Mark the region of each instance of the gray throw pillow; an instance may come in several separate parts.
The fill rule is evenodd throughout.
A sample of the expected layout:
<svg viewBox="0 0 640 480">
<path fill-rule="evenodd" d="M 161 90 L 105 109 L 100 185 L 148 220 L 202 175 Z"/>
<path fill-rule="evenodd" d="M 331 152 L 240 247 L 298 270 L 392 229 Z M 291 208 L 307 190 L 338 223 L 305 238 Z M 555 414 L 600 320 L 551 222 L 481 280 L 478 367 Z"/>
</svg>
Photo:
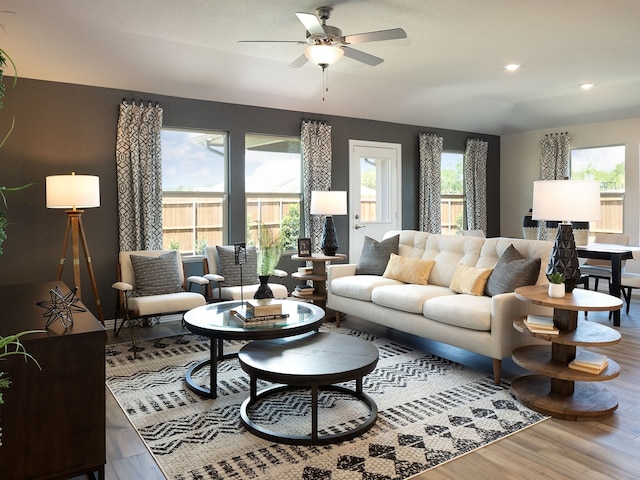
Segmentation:
<svg viewBox="0 0 640 480">
<path fill-rule="evenodd" d="M 503 293 L 509 293 L 522 286 L 534 285 L 538 279 L 541 263 L 541 258 L 529 258 L 525 257 L 511 244 L 501 256 L 495 266 L 489 278 L 485 287 L 485 295 L 492 296 Z"/>
<path fill-rule="evenodd" d="M 134 296 L 143 296 L 158 295 L 182 292 L 183 288 L 180 279 L 178 255 L 178 251 L 171 251 L 158 256 L 152 256 L 130 255 L 135 278 L 135 289 L 132 294 Z"/>
<path fill-rule="evenodd" d="M 379 242 L 369 237 L 365 236 L 361 257 L 356 267 L 356 275 L 383 275 L 390 257 L 391 253 L 398 254 L 399 242 L 399 235 L 396 235 Z"/>
<path fill-rule="evenodd" d="M 223 286 L 228 286 L 253 285 L 259 283 L 257 272 L 257 252 L 255 246 L 248 246 L 246 250 L 246 263 L 242 265 L 242 282 L 240 272 L 241 274 L 240 266 L 235 264 L 235 246 L 216 246 L 217 258 L 217 273 L 225 278 Z"/>
</svg>

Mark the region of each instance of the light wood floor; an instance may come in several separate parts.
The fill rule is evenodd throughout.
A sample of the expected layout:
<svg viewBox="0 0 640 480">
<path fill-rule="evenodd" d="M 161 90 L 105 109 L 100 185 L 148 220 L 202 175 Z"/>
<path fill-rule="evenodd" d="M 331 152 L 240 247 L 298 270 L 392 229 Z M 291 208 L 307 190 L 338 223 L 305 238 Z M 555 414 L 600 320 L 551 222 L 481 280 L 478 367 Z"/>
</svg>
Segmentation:
<svg viewBox="0 0 640 480">
<path fill-rule="evenodd" d="M 616 360 L 621 365 L 621 373 L 619 377 L 606 383 L 606 387 L 619 398 L 619 408 L 608 419 L 592 422 L 578 422 L 550 419 L 504 439 L 415 477 L 420 480 L 472 478 L 476 480 L 515 479 L 521 480 L 558 479 L 640 479 L 640 315 L 640 302 L 634 299 L 629 316 L 622 312 L 620 331 L 623 337 L 619 345 L 595 350 Z M 152 480 L 165 478 L 107 389 L 107 455 L 106 480 L 126 480 L 139 479 Z M 344 325 L 395 338 L 490 374 L 492 370 L 491 360 L 456 348 L 402 334 L 347 316 Z M 184 333 L 180 322 L 167 322 L 153 327 L 135 330 L 137 338 L 151 338 Z M 503 378 L 510 380 L 525 372 L 510 360 L 503 361 Z M 606 312 L 589 312 L 589 320 L 611 326 Z M 127 332 L 123 332 L 116 340 L 109 331 L 108 342 L 128 340 Z"/>
</svg>

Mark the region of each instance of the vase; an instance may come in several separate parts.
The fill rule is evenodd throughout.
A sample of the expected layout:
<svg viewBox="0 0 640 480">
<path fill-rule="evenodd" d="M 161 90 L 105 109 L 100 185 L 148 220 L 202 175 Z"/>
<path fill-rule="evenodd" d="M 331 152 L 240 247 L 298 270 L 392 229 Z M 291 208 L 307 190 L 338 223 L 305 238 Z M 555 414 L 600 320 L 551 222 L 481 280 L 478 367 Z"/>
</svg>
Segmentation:
<svg viewBox="0 0 640 480">
<path fill-rule="evenodd" d="M 563 298 L 565 295 L 565 284 L 563 283 L 557 284 L 551 283 L 549 284 L 548 293 L 549 297 L 554 298 Z"/>
<path fill-rule="evenodd" d="M 263 299 L 274 298 L 273 293 L 268 284 L 270 276 L 268 275 L 262 275 L 257 278 L 259 278 L 260 284 L 254 295 L 254 299 Z"/>
</svg>

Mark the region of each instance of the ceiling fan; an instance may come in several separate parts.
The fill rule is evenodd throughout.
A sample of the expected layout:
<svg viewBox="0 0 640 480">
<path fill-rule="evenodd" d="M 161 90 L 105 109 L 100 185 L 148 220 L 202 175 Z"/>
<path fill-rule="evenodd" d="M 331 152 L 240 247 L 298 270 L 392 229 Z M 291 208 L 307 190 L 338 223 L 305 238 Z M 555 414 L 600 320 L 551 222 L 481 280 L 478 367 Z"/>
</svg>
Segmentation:
<svg viewBox="0 0 640 480">
<path fill-rule="evenodd" d="M 240 42 L 296 43 L 302 45 L 307 45 L 303 54 L 291 63 L 289 67 L 297 68 L 302 66 L 308 61 L 320 66 L 323 70 L 339 60 L 344 56 L 371 66 L 377 65 L 383 62 L 383 59 L 352 48 L 348 45 L 370 42 L 406 38 L 408 34 L 401 28 L 397 28 L 342 36 L 341 29 L 326 24 L 333 10 L 331 7 L 324 6 L 316 9 L 315 14 L 305 13 L 295 13 L 306 29 L 306 41 L 288 41 L 272 40 L 254 41 L 250 40 Z"/>
</svg>

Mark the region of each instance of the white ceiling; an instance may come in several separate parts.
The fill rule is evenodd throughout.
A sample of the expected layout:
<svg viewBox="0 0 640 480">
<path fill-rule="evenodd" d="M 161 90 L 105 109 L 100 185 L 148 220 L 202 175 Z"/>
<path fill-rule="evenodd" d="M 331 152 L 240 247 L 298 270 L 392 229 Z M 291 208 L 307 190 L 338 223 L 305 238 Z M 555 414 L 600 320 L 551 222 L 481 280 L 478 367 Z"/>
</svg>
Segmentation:
<svg viewBox="0 0 640 480">
<path fill-rule="evenodd" d="M 640 0 L 332 0 L 194 0 L 3 0 L 2 9 L 17 13 L 1 13 L 0 46 L 15 60 L 21 77 L 130 90 L 184 97 L 494 134 L 613 120 L 640 116 L 640 38 L 638 30 Z M 401 27 L 409 34 L 407 39 L 356 45 L 357 49 L 386 59 L 374 68 L 346 58 L 328 69 L 328 91 L 322 101 L 322 73 L 318 67 L 309 64 L 297 69 L 286 67 L 301 54 L 304 46 L 284 43 L 246 44 L 237 40 L 305 40 L 305 31 L 294 12 L 311 12 L 325 4 L 335 8 L 328 24 L 350 34 Z M 512 61 L 523 65 L 517 73 L 507 73 L 502 67 Z M 591 91 L 582 91 L 578 86 L 586 81 L 596 84 Z"/>
</svg>

